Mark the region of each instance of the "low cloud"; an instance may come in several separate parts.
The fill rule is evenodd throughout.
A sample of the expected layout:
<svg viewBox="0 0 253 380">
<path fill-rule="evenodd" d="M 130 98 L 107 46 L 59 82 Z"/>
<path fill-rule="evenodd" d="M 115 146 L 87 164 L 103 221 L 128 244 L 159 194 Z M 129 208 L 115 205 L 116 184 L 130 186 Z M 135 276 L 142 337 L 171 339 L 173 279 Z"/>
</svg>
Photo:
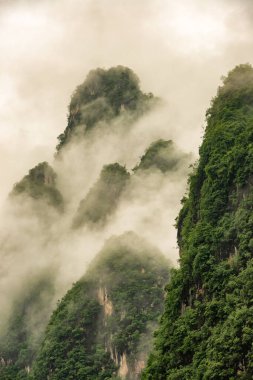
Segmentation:
<svg viewBox="0 0 253 380">
<path fill-rule="evenodd" d="M 220 82 L 220 77 L 237 64 L 253 61 L 252 31 L 252 1 L 216 1 L 185 0 L 178 5 L 171 1 L 154 0 L 129 2 L 110 0 L 106 2 L 94 0 L 80 1 L 63 0 L 59 2 L 44 0 L 34 2 L 24 1 L 0 1 L 0 32 L 1 66 L 0 83 L 1 157 L 2 189 L 0 193 L 1 213 L 0 227 L 1 261 L 0 294 L 1 319 L 2 325 L 13 308 L 13 303 L 27 282 L 49 268 L 54 272 L 55 281 L 52 299 L 54 304 L 85 271 L 89 263 L 110 236 L 133 230 L 155 245 L 176 265 L 178 254 L 174 224 L 186 186 L 188 163 L 184 162 L 176 171 L 165 174 L 155 170 L 148 173 L 132 174 L 130 185 L 122 196 L 117 209 L 103 229 L 90 231 L 87 227 L 72 232 L 70 227 L 79 204 L 96 181 L 104 165 L 116 162 L 126 167 L 129 172 L 139 163 L 140 158 L 151 143 L 158 139 L 173 140 L 179 148 L 186 153 L 193 152 L 189 164 L 196 159 L 205 123 L 205 112 Z M 65 148 L 61 159 L 54 160 L 56 136 L 63 132 L 67 122 L 67 109 L 71 94 L 77 85 L 82 83 L 90 69 L 101 67 L 107 68 L 119 64 L 132 68 L 140 78 L 143 91 L 153 93 L 163 99 L 162 103 L 133 124 L 126 133 L 123 127 L 124 116 L 115 120 L 105 134 L 99 131 L 91 137 L 84 140 L 74 140 Z M 64 216 L 47 209 L 45 223 L 34 210 L 44 206 L 27 199 L 16 207 L 5 202 L 14 183 L 18 181 L 39 162 L 46 160 L 53 166 L 58 176 L 57 185 L 65 200 L 66 208 Z"/>
</svg>

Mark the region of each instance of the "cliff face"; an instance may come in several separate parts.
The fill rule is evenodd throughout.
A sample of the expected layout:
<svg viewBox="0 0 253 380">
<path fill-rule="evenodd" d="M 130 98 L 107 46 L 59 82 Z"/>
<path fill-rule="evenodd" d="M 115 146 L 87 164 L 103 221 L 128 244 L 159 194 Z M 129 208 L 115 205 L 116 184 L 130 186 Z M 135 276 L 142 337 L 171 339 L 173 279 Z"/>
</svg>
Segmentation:
<svg viewBox="0 0 253 380">
<path fill-rule="evenodd" d="M 162 310 L 164 297 L 163 288 L 168 278 L 168 263 L 158 251 L 132 233 L 127 233 L 119 237 L 110 239 L 97 257 L 84 277 L 76 283 L 59 304 L 50 321 L 46 333 L 45 338 L 34 365 L 34 376 L 36 380 L 71 378 L 77 379 L 109 379 L 118 377 L 133 380 L 139 378 L 140 372 L 144 366 L 150 347 L 150 337 Z"/>
<path fill-rule="evenodd" d="M 253 190 L 253 68 L 249 65 L 242 65 L 229 72 L 207 112 L 207 125 L 203 143 L 200 149 L 199 161 L 189 179 L 189 196 L 183 200 L 183 207 L 178 218 L 178 241 L 180 249 L 180 269 L 174 272 L 168 287 L 165 310 L 156 339 L 156 344 L 142 379 L 181 379 L 252 379 L 253 375 L 252 357 L 253 327 L 253 232 Z"/>
</svg>

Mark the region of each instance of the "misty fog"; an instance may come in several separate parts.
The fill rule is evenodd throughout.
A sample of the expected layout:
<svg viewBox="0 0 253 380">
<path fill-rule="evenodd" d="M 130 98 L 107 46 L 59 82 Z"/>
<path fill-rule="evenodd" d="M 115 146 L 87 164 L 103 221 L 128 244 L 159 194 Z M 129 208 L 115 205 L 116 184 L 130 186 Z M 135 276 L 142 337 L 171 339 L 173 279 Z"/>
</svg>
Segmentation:
<svg viewBox="0 0 253 380">
<path fill-rule="evenodd" d="M 0 327 L 4 326 L 5 320 L 12 308 L 13 301 L 26 290 L 27 283 L 47 271 L 54 274 L 54 297 L 48 301 L 48 313 L 72 283 L 82 276 L 91 260 L 102 247 L 108 238 L 132 230 L 152 243 L 176 266 L 178 258 L 175 224 L 175 219 L 180 209 L 180 201 L 186 192 L 189 167 L 197 159 L 198 151 L 205 124 L 205 112 L 220 83 L 220 77 L 237 64 L 251 61 L 253 57 L 252 25 L 253 7 L 251 1 L 183 1 L 178 5 L 172 1 L 152 0 L 144 1 L 87 1 L 71 0 L 55 1 L 44 0 L 36 1 L 0 1 L 0 46 L 1 52 L 0 63 L 1 161 L 2 185 L 0 195 L 1 208 L 0 233 L 1 252 L 0 303 L 3 318 Z M 60 159 L 54 159 L 57 137 L 66 128 L 69 99 L 78 84 L 82 83 L 90 70 L 99 67 L 108 68 L 119 64 L 130 67 L 139 76 L 143 92 L 150 92 L 162 99 L 159 105 L 131 125 L 127 133 L 121 129 L 124 115 L 111 123 L 111 129 L 106 134 L 99 131 L 90 138 L 73 140 L 63 151 Z M 85 226 L 77 230 L 72 230 L 71 225 L 79 204 L 97 180 L 104 165 L 116 162 L 125 167 L 131 175 L 130 183 L 121 197 L 117 208 L 102 228 L 92 230 Z M 57 174 L 57 185 L 65 200 L 65 211 L 61 216 L 54 210 L 44 210 L 44 205 L 25 198 L 21 203 L 10 203 L 7 198 L 14 184 L 22 179 L 29 169 L 42 161 L 48 161 Z M 157 170 L 134 174 L 132 169 L 136 166 L 150 144 L 158 139 L 173 140 L 179 152 L 189 155 L 176 170 L 164 174 Z"/>
</svg>

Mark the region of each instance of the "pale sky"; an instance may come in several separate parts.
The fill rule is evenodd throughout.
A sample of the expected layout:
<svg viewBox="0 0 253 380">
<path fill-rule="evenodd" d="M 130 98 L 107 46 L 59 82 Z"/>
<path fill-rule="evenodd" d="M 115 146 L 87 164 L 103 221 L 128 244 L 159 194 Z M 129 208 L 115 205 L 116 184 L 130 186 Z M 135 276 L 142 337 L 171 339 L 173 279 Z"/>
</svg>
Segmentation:
<svg viewBox="0 0 253 380">
<path fill-rule="evenodd" d="M 140 78 L 143 90 L 164 98 L 168 102 L 169 122 L 177 132 L 174 137 L 177 143 L 187 150 L 198 151 L 205 123 L 205 112 L 220 83 L 220 77 L 225 74 L 237 64 L 249 62 L 253 63 L 253 2 L 245 0 L 183 0 L 179 2 L 172 0 L 26 0 L 1 0 L 0 5 L 0 141 L 2 184 L 1 197 L 5 196 L 14 182 L 24 175 L 30 167 L 43 160 L 51 160 L 57 142 L 56 138 L 64 129 L 66 125 L 67 108 L 71 94 L 77 85 L 83 81 L 89 70 L 98 67 L 106 68 L 119 64 L 131 67 Z"/>
</svg>

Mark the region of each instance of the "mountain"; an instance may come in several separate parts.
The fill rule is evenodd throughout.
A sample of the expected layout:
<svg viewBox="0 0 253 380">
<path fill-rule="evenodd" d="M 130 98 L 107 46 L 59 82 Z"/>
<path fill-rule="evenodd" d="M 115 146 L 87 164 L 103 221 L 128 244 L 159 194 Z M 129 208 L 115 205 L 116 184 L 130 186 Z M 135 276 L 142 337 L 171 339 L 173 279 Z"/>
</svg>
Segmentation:
<svg viewBox="0 0 253 380">
<path fill-rule="evenodd" d="M 158 318 L 162 311 L 164 295 L 163 288 L 168 279 L 168 263 L 159 251 L 130 231 L 118 237 L 111 238 L 94 260 L 86 274 L 77 282 L 61 301 L 52 316 L 46 331 L 45 337 L 34 365 L 34 376 L 35 380 L 82 379 L 114 379 L 118 378 L 137 379 L 145 363 L 147 354 L 150 348 L 150 338 Z"/>
<path fill-rule="evenodd" d="M 103 127 L 121 114 L 126 113 L 131 116 L 130 121 L 142 115 L 157 101 L 151 93 L 147 94 L 143 93 L 140 89 L 139 83 L 139 79 L 135 73 L 129 68 L 122 66 L 117 66 L 107 70 L 99 68 L 90 72 L 85 80 L 81 85 L 77 87 L 73 95 L 69 106 L 68 123 L 64 132 L 58 137 L 59 143 L 57 147 L 58 151 L 70 141 L 72 137 L 78 134 L 82 136 L 92 131 L 95 127 L 103 125 Z"/>
<path fill-rule="evenodd" d="M 130 177 L 130 175 L 125 168 L 116 163 L 115 164 L 105 165 L 102 170 L 98 181 L 95 183 L 86 196 L 80 203 L 76 216 L 74 218 L 73 227 L 77 228 L 85 224 L 95 227 L 105 223 L 107 218 L 115 211 L 118 202 L 122 193 L 125 188 Z"/>
<path fill-rule="evenodd" d="M 145 152 L 143 156 L 141 157 L 140 162 L 133 170 L 136 172 L 142 170 L 142 171 L 158 169 L 163 173 L 170 172 L 178 169 L 180 165 L 181 165 L 185 162 L 189 162 L 190 155 L 179 151 L 179 150 L 175 145 L 172 140 L 166 140 L 160 139 L 153 142 L 148 148 Z"/>
<path fill-rule="evenodd" d="M 183 206 L 177 221 L 178 233 L 178 242 L 180 250 L 180 269 L 174 270 L 168 286 L 164 312 L 156 337 L 155 347 L 149 359 L 147 367 L 142 375 L 142 379 L 157 380 L 204 380 L 253 379 L 253 373 L 253 233 L 253 68 L 246 64 L 235 67 L 223 80 L 223 83 L 207 112 L 207 125 L 198 161 L 189 179 L 189 195 L 183 199 Z"/>
<path fill-rule="evenodd" d="M 11 194 L 12 199 L 22 196 L 24 197 L 28 197 L 33 200 L 40 201 L 45 205 L 53 207 L 59 211 L 63 211 L 63 198 L 59 190 L 57 189 L 56 180 L 57 175 L 47 162 L 42 162 L 32 169 L 29 172 L 21 181 L 15 184 Z"/>
<path fill-rule="evenodd" d="M 107 70 L 101 69 L 93 70 L 73 95 L 69 108 L 68 126 L 62 135 L 52 167 L 45 161 L 30 169 L 26 176 L 15 184 L 8 200 L 7 212 L 0 235 L 1 254 L 0 305 L 3 310 L 0 321 L 0 380 L 113 379 L 139 380 L 153 341 L 153 333 L 163 309 L 164 297 L 164 287 L 168 280 L 170 264 L 155 246 L 156 242 L 150 243 L 150 221 L 145 218 L 141 194 L 150 178 L 129 172 L 133 163 L 131 134 L 136 125 L 135 121 L 151 109 L 157 100 L 152 94 L 145 94 L 140 90 L 139 79 L 130 69 L 120 66 Z M 149 158 L 149 174 L 159 166 L 157 157 L 164 156 L 170 161 L 179 161 L 177 149 L 171 148 L 172 143 L 159 140 L 156 155 Z M 114 137 L 106 141 L 122 145 L 131 159 L 125 164 L 126 156 L 112 152 L 112 159 L 103 153 L 103 146 L 96 143 L 108 135 Z M 134 204 L 136 222 L 141 226 L 146 223 L 147 230 L 139 234 L 147 237 L 147 241 L 135 234 L 135 225 L 129 228 L 129 219 L 124 226 L 124 218 L 129 218 L 128 210 L 124 210 L 125 204 Z M 152 194 L 167 181 L 163 177 L 159 185 L 157 180 L 151 187 L 145 201 L 145 210 L 153 199 Z M 63 148 L 76 139 L 86 144 L 71 144 L 73 155 Z M 94 169 L 94 160 L 99 154 L 106 159 Z M 122 201 L 124 207 L 120 209 L 120 217 L 116 214 Z M 95 260 L 89 265 L 90 259 L 95 256 Z M 77 184 L 73 193 L 69 190 Z M 160 202 L 158 193 L 155 202 Z M 105 246 L 96 256 L 105 241 Z M 136 170 L 141 174 L 143 168 Z M 82 179 L 76 181 L 75 175 Z M 131 230 L 119 236 L 113 236 Z M 171 170 L 177 168 L 175 163 Z M 82 271 L 84 276 L 79 280 Z"/>
<path fill-rule="evenodd" d="M 130 175 L 125 167 L 116 163 L 104 166 L 97 181 L 87 193 L 74 200 L 79 206 L 74 215 L 70 211 L 62 212 L 66 207 L 57 178 L 57 173 L 45 162 L 39 164 L 14 186 L 10 199 L 14 204 L 22 204 L 21 212 L 13 213 L 11 223 L 7 218 L 1 238 L 1 278 L 11 299 L 10 317 L 0 327 L 0 380 L 110 380 L 122 379 L 133 380 L 249 380 L 253 378 L 253 141 L 253 68 L 247 64 L 235 67 L 224 79 L 206 114 L 207 124 L 198 159 L 188 180 L 188 195 L 184 197 L 177 221 L 180 267 L 171 271 L 164 304 L 164 286 L 168 281 L 169 264 L 158 249 L 133 232 L 111 237 L 94 259 L 81 279 L 77 281 L 56 306 L 55 296 L 65 284 L 63 277 L 55 278 L 56 274 L 68 273 L 70 261 L 63 261 L 60 273 L 55 270 L 64 258 L 64 242 L 71 246 L 71 261 L 76 259 L 75 250 L 82 251 L 84 259 L 90 247 L 88 238 L 105 240 L 106 223 L 116 210 L 122 195 L 126 196 L 129 182 L 145 184 L 151 182 L 155 189 L 144 206 L 148 211 L 151 197 L 160 193 L 160 184 L 178 177 L 178 168 L 188 162 L 189 156 L 179 151 L 170 140 L 157 139 L 147 149 Z M 120 66 L 108 70 L 98 69 L 91 72 L 82 85 L 78 87 L 71 100 L 67 127 L 59 139 L 58 151 L 64 154 L 63 147 L 77 135 L 92 144 L 93 140 L 86 137 L 98 128 L 105 130 L 121 119 L 125 129 L 154 104 L 154 97 L 141 92 L 138 79 L 130 69 Z M 25 260 L 32 261 L 27 271 L 18 271 L 14 261 L 21 263 L 25 266 Z M 163 311 L 153 346 L 152 336 Z M 130 200 L 134 203 L 136 186 L 132 186 Z M 52 219 L 46 214 L 49 209 L 57 210 Z M 12 282 L 7 282 L 8 270 L 12 273 Z M 28 203 L 33 205 L 26 215 L 25 210 Z M 71 171 L 68 175 L 68 186 L 71 186 Z M 141 202 L 141 217 L 146 221 Z M 86 230 L 77 228 L 83 226 L 94 227 Z M 48 323 L 48 317 L 54 305 L 54 310 Z M 37 217 L 29 221 L 33 211 Z M 42 217 L 45 224 L 36 223 Z M 36 257 L 36 248 L 41 253 Z M 177 173 L 169 178 L 169 173 Z"/>
</svg>

